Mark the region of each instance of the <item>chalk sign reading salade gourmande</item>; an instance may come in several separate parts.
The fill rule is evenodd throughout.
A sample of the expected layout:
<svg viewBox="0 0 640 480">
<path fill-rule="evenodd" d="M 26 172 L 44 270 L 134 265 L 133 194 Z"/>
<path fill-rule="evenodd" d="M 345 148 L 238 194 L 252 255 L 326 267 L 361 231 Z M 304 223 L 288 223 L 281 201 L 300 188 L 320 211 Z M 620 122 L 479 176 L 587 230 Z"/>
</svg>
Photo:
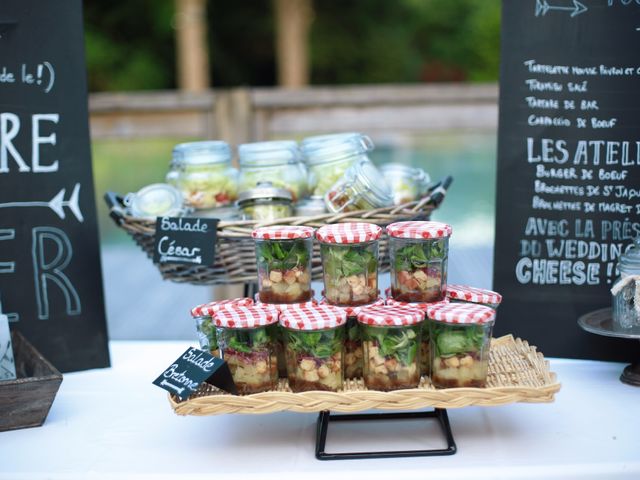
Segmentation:
<svg viewBox="0 0 640 480">
<path fill-rule="evenodd" d="M 616 261 L 640 231 L 640 25 L 640 2 L 613 0 L 504 0 L 502 16 L 502 51 L 500 81 L 500 106 L 494 287 L 505 296 L 496 325 L 497 334 L 512 332 L 540 347 L 546 355 L 626 360 L 636 346 L 622 340 L 608 339 L 582 332 L 575 321 L 583 313 L 611 305 L 610 289 L 617 275 Z"/>
<path fill-rule="evenodd" d="M 80 0 L 57 2 L 30 0 L 3 0 L 0 6 L 0 299 L 4 314 L 8 315 L 12 329 L 16 327 L 49 360 L 62 372 L 109 366 L 109 361 L 89 138 L 82 10 Z"/>
</svg>

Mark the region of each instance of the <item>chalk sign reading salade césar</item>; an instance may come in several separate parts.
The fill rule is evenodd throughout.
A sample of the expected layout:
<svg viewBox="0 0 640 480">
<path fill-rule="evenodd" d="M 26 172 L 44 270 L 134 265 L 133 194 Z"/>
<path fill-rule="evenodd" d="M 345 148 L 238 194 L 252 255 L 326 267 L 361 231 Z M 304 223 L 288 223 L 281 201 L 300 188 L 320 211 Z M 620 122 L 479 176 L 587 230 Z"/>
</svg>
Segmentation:
<svg viewBox="0 0 640 480">
<path fill-rule="evenodd" d="M 53 2 L 30 0 L 3 0 L 0 9 L 0 300 L 13 328 L 20 330 L 39 351 L 62 372 L 108 366 L 109 362 L 89 139 L 82 11 L 80 0 Z"/>
<path fill-rule="evenodd" d="M 154 250 L 154 263 L 180 263 L 194 265 L 213 265 L 215 261 L 215 251 L 218 219 L 206 218 L 172 217 L 157 217 Z"/>
<path fill-rule="evenodd" d="M 547 355 L 624 360 L 635 346 L 620 340 L 607 339 L 582 332 L 576 322 L 578 316 L 592 310 L 612 305 L 609 290 L 617 275 L 616 261 L 640 231 L 640 25 L 640 2 L 613 0 L 507 0 L 503 2 L 496 232 L 494 286 L 504 297 L 496 327 L 497 333 L 512 332 L 539 346 Z"/>
</svg>

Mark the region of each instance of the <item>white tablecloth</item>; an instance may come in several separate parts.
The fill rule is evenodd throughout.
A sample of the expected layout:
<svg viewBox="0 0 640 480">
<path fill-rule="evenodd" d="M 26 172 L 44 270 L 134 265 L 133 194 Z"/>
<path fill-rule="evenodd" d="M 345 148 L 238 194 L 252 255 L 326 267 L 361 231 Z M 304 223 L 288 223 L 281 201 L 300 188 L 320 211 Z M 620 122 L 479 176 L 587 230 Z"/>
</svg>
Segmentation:
<svg viewBox="0 0 640 480">
<path fill-rule="evenodd" d="M 640 479 L 640 389 L 618 382 L 623 364 L 600 362 L 552 359 L 551 364 L 563 386 L 553 404 L 516 404 L 490 408 L 472 407 L 448 411 L 459 453 L 446 457 L 332 461 L 320 462 L 314 456 L 316 414 L 229 415 L 206 417 L 179 417 L 171 411 L 165 392 L 150 383 L 189 346 L 184 342 L 127 342 L 111 342 L 112 368 L 67 374 L 43 427 L 0 433 L 0 479 L 188 478 L 339 479 L 498 479 Z M 436 426 L 420 421 L 330 425 L 327 451 L 336 451 L 436 447 L 442 443 Z"/>
</svg>

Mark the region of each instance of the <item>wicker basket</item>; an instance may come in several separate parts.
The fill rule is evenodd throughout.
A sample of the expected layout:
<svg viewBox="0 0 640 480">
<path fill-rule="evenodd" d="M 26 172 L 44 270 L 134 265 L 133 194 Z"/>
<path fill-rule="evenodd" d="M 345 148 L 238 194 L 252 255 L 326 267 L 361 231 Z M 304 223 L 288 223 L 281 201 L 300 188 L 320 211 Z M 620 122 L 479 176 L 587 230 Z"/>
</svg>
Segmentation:
<svg viewBox="0 0 640 480">
<path fill-rule="evenodd" d="M 409 220 L 428 219 L 432 211 L 441 204 L 452 181 L 452 177 L 447 177 L 434 185 L 427 195 L 418 201 L 409 202 L 402 205 L 365 211 L 356 211 L 338 214 L 324 214 L 315 216 L 282 218 L 272 222 L 259 222 L 250 220 L 238 221 L 222 221 L 218 222 L 216 253 L 216 260 L 213 266 L 177 264 L 156 264 L 164 279 L 197 285 L 214 284 L 249 283 L 255 282 L 257 278 L 254 243 L 250 236 L 252 230 L 257 227 L 276 224 L 281 225 L 302 225 L 318 227 L 331 223 L 363 221 L 385 226 L 396 221 Z M 155 235 L 155 221 L 126 215 L 122 197 L 110 192 L 104 195 L 112 217 L 118 226 L 125 230 L 146 253 L 149 258 L 153 258 Z M 312 268 L 313 280 L 321 279 L 322 271 L 318 244 L 314 248 Z M 380 241 L 380 258 L 379 271 L 384 272 L 389 270 L 386 238 Z"/>
<path fill-rule="evenodd" d="M 430 407 L 441 408 L 456 408 L 474 405 L 483 406 L 494 406 L 517 402 L 537 403 L 553 401 L 561 386 L 541 353 L 524 341 L 508 335 L 492 341 L 487 384 L 487 388 L 465 388 L 435 389 L 424 376 L 418 388 L 388 392 L 367 390 L 361 379 L 347 381 L 342 392 L 327 392 L 315 391 L 299 393 L 291 393 L 286 380 L 281 379 L 277 390 L 242 396 L 232 395 L 206 384 L 188 399 L 182 402 L 175 396 L 169 396 L 170 405 L 178 415 L 210 415 L 231 413 L 262 414 L 288 410 L 298 412 L 317 412 L 321 411 L 352 412 L 374 409 L 387 410 L 412 410 Z"/>
</svg>

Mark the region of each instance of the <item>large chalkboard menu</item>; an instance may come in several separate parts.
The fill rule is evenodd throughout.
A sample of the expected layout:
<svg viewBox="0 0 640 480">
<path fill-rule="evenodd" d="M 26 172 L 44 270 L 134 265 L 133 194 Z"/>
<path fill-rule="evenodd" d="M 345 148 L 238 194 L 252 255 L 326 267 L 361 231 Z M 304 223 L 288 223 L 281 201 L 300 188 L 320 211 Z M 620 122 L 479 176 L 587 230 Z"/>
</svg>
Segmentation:
<svg viewBox="0 0 640 480">
<path fill-rule="evenodd" d="M 30 0 L 3 0 L 0 9 L 0 300 L 4 314 L 8 315 L 12 327 L 21 331 L 37 349 L 62 372 L 108 366 L 109 362 L 89 140 L 82 9 L 80 0 L 57 2 Z"/>
<path fill-rule="evenodd" d="M 497 199 L 494 287 L 505 296 L 496 327 L 498 333 L 512 332 L 539 346 L 548 355 L 588 358 L 628 360 L 635 342 L 603 338 L 582 332 L 576 322 L 578 316 L 589 311 L 611 305 L 610 289 L 616 277 L 616 261 L 640 231 L 640 2 L 625 0 L 504 0 L 503 4 Z"/>
</svg>

